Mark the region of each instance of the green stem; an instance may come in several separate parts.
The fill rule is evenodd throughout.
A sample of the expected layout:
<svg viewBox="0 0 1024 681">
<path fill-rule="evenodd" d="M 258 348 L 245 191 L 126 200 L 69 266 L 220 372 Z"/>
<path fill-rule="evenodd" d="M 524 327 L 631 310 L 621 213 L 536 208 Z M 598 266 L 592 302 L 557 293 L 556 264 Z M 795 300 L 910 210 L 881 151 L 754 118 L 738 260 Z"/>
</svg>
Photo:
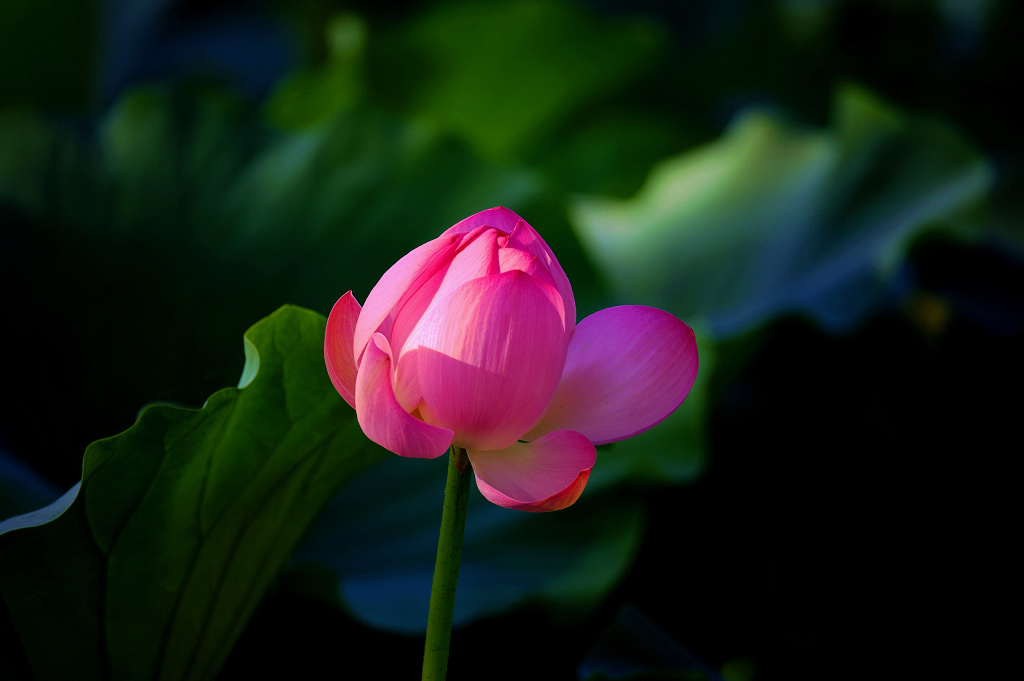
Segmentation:
<svg viewBox="0 0 1024 681">
<path fill-rule="evenodd" d="M 423 681 L 443 681 L 446 677 L 455 598 L 468 505 L 471 467 L 465 450 L 453 446 L 449 462 L 437 554 L 431 592 L 427 625 L 422 677 Z"/>
</svg>

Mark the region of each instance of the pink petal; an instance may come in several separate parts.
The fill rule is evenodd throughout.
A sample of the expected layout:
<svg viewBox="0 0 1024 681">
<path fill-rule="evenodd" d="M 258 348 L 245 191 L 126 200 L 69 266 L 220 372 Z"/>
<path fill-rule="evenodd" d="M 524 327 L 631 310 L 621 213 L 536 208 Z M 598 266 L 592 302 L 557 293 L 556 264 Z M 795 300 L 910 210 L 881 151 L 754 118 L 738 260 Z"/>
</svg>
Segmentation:
<svg viewBox="0 0 1024 681">
<path fill-rule="evenodd" d="M 567 341 L 571 338 L 575 324 L 575 310 L 571 310 L 571 316 L 566 311 L 566 301 L 558 292 L 551 274 L 535 255 L 514 248 L 508 247 L 500 249 L 498 253 L 501 272 L 520 270 L 549 285 L 552 301 L 560 310 Z"/>
<path fill-rule="evenodd" d="M 468 281 L 450 295 L 429 308 L 415 334 L 409 337 L 403 355 L 416 351 L 423 402 L 420 412 L 426 422 L 454 430 L 456 446 L 478 449 L 501 449 L 512 444 L 544 414 L 561 376 L 567 343 L 556 290 L 518 270 Z"/>
<path fill-rule="evenodd" d="M 372 334 L 377 332 L 403 300 L 413 294 L 438 269 L 446 264 L 450 255 L 458 246 L 460 237 L 455 235 L 446 236 L 442 236 L 418 247 L 404 256 L 388 269 L 371 291 L 366 300 L 356 326 L 353 338 L 353 355 L 358 361 Z"/>
<path fill-rule="evenodd" d="M 489 501 L 503 507 L 534 512 L 560 510 L 573 504 L 582 493 L 596 458 L 596 448 L 584 435 L 571 430 L 563 430 L 550 433 L 530 443 L 516 443 L 505 449 L 494 451 L 467 450 L 475 473 L 478 488 Z"/>
<path fill-rule="evenodd" d="M 491 228 L 480 228 L 462 238 L 452 259 L 435 270 L 423 284 L 396 309 L 394 325 L 389 335 L 392 350 L 400 356 L 406 340 L 413 331 L 425 312 L 433 302 L 447 296 L 465 282 L 499 272 L 496 239 L 497 233 Z"/>
<path fill-rule="evenodd" d="M 438 296 L 447 296 L 455 289 L 468 281 L 500 272 L 497 241 L 498 233 L 495 229 L 484 227 L 478 231 L 466 235 L 460 244 L 458 250 L 444 276 L 444 280 L 438 292 Z"/>
<path fill-rule="evenodd" d="M 388 332 L 381 331 L 388 337 L 393 353 L 400 355 L 408 337 L 412 334 L 426 311 L 436 298 L 449 267 L 450 263 L 443 263 L 414 291 L 403 299 L 400 308 L 395 311 L 393 324 Z"/>
<path fill-rule="evenodd" d="M 394 324 L 388 335 L 392 351 L 398 358 L 393 383 L 397 399 L 405 410 L 411 412 L 418 407 L 422 399 L 415 359 L 416 353 L 403 353 L 407 339 L 415 330 L 431 305 L 449 295 L 466 281 L 498 273 L 499 269 L 497 254 L 496 231 L 490 228 L 484 227 L 464 236 L 453 259 L 435 271 L 427 281 L 396 309 Z"/>
<path fill-rule="evenodd" d="M 548 272 L 553 284 L 564 301 L 564 319 L 567 332 L 571 333 L 576 321 L 576 307 L 570 283 L 553 252 L 536 230 L 514 212 L 504 207 L 497 207 L 486 210 L 464 219 L 445 232 L 444 235 L 465 233 L 484 225 L 490 226 L 510 235 L 510 239 L 498 242 L 504 246 L 526 252 L 538 258 L 541 266 Z M 503 261 L 501 270 L 506 272 L 509 268 Z"/>
<path fill-rule="evenodd" d="M 452 431 L 425 423 L 406 412 L 399 404 L 392 389 L 391 376 L 392 357 L 386 338 L 380 334 L 374 334 L 367 345 L 359 370 L 356 382 L 355 398 L 358 422 L 368 438 L 400 456 L 422 458 L 435 458 L 445 453 L 452 443 Z"/>
<path fill-rule="evenodd" d="M 518 269 L 556 288 L 554 279 L 548 270 L 535 255 L 525 251 L 510 247 L 499 249 L 498 254 L 500 271 L 505 272 Z"/>
<path fill-rule="evenodd" d="M 409 352 L 399 356 L 398 361 L 393 363 L 394 369 L 392 373 L 392 385 L 396 399 L 403 410 L 410 414 L 419 408 L 423 400 L 422 392 L 419 382 L 419 373 L 416 361 L 417 353 Z"/>
<path fill-rule="evenodd" d="M 596 444 L 619 441 L 641 433 L 661 422 L 684 401 L 696 377 L 698 362 L 696 343 L 692 329 L 669 313 L 653 308 L 638 306 L 622 306 L 604 309 L 584 319 L 577 327 L 569 346 L 565 368 L 556 396 L 544 418 L 530 432 L 525 439 L 568 428 L 581 432 Z"/>
<path fill-rule="evenodd" d="M 538 258 L 542 264 L 550 273 L 555 287 L 565 302 L 565 320 L 567 330 L 571 332 L 575 325 L 576 319 L 576 308 L 570 283 L 553 252 L 536 230 L 531 227 L 525 220 L 520 219 L 512 233 L 508 242 L 508 247 L 519 249 L 532 254 Z"/>
<path fill-rule="evenodd" d="M 355 391 L 357 368 L 353 355 L 353 335 L 360 312 L 360 307 L 350 290 L 334 304 L 329 315 L 326 328 L 324 353 L 328 373 L 334 386 L 349 405 L 355 408 Z"/>
<path fill-rule="evenodd" d="M 467 233 L 481 226 L 488 226 L 496 229 L 507 235 L 512 233 L 516 225 L 521 219 L 515 212 L 503 207 L 496 207 L 479 212 L 462 220 L 444 232 L 443 236 L 453 234 L 460 234 Z"/>
</svg>

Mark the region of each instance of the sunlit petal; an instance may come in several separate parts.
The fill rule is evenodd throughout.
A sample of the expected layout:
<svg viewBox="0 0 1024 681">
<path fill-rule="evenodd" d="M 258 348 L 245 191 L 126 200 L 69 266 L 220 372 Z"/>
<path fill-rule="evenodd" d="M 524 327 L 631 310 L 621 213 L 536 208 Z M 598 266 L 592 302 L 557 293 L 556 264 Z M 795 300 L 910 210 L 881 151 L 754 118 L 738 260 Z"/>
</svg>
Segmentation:
<svg viewBox="0 0 1024 681">
<path fill-rule="evenodd" d="M 427 312 L 415 335 L 408 340 L 403 354 L 416 351 L 423 401 L 421 412 L 425 421 L 454 430 L 456 446 L 480 449 L 501 449 L 512 444 L 543 415 L 561 377 L 567 343 L 555 289 L 517 270 L 469 281 Z"/>
<path fill-rule="evenodd" d="M 659 309 L 640 306 L 622 306 L 601 310 L 580 322 L 570 343 L 564 372 L 551 407 L 537 426 L 532 429 L 526 439 L 567 428 L 581 432 L 596 444 L 618 441 L 638 434 L 660 423 L 684 401 L 696 377 L 698 362 L 696 343 L 692 329 L 672 315 Z"/>
<path fill-rule="evenodd" d="M 459 237 L 455 235 L 446 236 L 442 235 L 408 253 L 388 269 L 371 291 L 364 304 L 354 332 L 353 341 L 353 356 L 359 360 L 370 338 L 382 325 L 405 298 L 411 297 L 431 276 L 435 271 L 447 264 L 449 255 L 455 250 L 459 242 Z"/>
</svg>

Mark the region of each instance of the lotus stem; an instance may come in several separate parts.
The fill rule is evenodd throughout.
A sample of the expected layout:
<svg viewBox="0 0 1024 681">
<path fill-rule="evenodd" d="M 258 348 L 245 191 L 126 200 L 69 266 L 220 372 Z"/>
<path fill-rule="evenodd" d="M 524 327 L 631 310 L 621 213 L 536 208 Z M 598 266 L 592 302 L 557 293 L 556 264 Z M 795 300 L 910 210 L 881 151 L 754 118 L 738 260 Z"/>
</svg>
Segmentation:
<svg viewBox="0 0 1024 681">
<path fill-rule="evenodd" d="M 471 468 L 466 450 L 453 446 L 450 454 L 435 568 L 432 584 L 427 625 L 422 676 L 423 681 L 442 681 L 446 678 L 455 601 L 468 505 Z"/>
</svg>

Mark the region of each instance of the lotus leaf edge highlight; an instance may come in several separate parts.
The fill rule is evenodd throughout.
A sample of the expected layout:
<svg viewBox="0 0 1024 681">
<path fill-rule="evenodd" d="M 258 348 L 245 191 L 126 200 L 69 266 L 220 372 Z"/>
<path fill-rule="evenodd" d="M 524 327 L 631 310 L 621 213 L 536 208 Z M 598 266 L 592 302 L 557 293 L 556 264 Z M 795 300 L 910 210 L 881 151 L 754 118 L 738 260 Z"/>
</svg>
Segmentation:
<svg viewBox="0 0 1024 681">
<path fill-rule="evenodd" d="M 595 446 L 630 438 L 660 423 L 684 401 L 695 379 L 699 363 L 692 329 L 668 312 L 640 305 L 604 308 L 576 324 L 576 308 L 569 280 L 551 250 L 537 232 L 509 208 L 497 207 L 470 216 L 401 258 L 382 276 L 361 307 L 350 290 L 339 299 L 329 314 L 325 338 L 325 361 L 332 383 L 355 412 L 365 436 L 402 457 L 436 458 L 452 447 L 465 449 L 481 494 L 498 506 L 529 511 L 560 510 L 574 503 L 582 492 L 596 459 Z"/>
</svg>

